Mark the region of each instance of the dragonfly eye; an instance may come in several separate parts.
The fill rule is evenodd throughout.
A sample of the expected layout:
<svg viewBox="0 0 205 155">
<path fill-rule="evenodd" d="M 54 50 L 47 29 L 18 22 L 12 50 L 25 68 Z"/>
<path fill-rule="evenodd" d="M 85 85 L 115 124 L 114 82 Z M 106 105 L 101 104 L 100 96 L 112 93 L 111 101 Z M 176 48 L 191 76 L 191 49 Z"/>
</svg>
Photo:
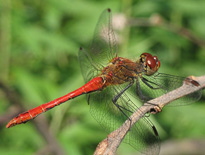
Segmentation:
<svg viewBox="0 0 205 155">
<path fill-rule="evenodd" d="M 157 57 L 158 56 L 152 56 L 151 54 L 147 53 L 143 53 L 140 57 L 141 59 L 144 58 L 144 71 L 146 75 L 153 75 L 156 71 L 157 73 L 157 71 L 160 66 L 160 62 Z"/>
<path fill-rule="evenodd" d="M 154 69 L 156 65 L 156 59 L 155 61 L 154 57 L 147 56 L 146 59 L 146 61 L 147 65 L 151 68 L 149 69 Z"/>
<path fill-rule="evenodd" d="M 158 69 L 160 66 L 160 62 L 158 58 L 157 57 L 157 56 L 152 57 L 155 59 L 157 67 Z"/>
</svg>

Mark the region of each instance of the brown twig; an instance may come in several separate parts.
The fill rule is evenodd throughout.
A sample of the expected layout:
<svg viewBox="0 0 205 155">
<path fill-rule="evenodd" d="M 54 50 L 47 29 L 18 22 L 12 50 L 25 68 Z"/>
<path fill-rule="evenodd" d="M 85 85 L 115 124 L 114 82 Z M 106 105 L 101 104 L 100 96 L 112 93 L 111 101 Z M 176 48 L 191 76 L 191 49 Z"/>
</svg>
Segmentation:
<svg viewBox="0 0 205 155">
<path fill-rule="evenodd" d="M 157 26 L 167 30 L 175 33 L 180 35 L 189 40 L 195 44 L 201 47 L 205 48 L 205 40 L 202 39 L 197 36 L 190 30 L 186 28 L 182 27 L 180 27 L 163 19 L 163 17 L 158 14 L 154 14 L 149 18 L 133 18 L 128 20 L 127 23 L 130 26 L 142 26 L 146 27 L 153 26 Z"/>
<path fill-rule="evenodd" d="M 17 93 L 14 92 L 14 91 L 1 81 L 0 82 L 0 89 L 4 92 L 5 96 L 9 101 L 10 105 L 11 104 L 13 105 L 8 109 L 7 113 L 0 116 L 0 123 L 1 125 L 6 123 L 14 116 L 21 112 L 22 112 L 23 107 L 21 103 L 18 101 L 20 100 L 17 94 Z"/>
<path fill-rule="evenodd" d="M 201 89 L 205 88 L 205 76 L 197 77 L 190 76 L 188 81 L 185 81 L 183 85 L 180 87 L 159 97 L 149 101 L 142 106 L 135 112 L 131 115 L 130 119 L 126 120 L 124 124 L 119 128 L 108 135 L 107 138 L 100 142 L 96 149 L 94 154 L 97 155 L 112 155 L 114 154 L 127 133 L 134 124 L 147 113 L 151 111 L 157 107 L 160 107 L 161 109 L 166 105 L 175 100 L 184 96 L 192 93 Z M 193 85 L 195 84 L 189 81 L 192 80 L 192 79 L 198 82 L 199 86 Z"/>
</svg>

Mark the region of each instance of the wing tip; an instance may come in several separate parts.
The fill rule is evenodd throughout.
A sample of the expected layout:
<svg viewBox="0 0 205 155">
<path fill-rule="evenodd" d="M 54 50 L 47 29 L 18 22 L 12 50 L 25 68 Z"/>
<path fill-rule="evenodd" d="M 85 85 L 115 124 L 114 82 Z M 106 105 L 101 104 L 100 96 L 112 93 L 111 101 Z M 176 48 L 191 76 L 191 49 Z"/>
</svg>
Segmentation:
<svg viewBox="0 0 205 155">
<path fill-rule="evenodd" d="M 153 124 L 152 128 L 156 137 L 160 136 L 159 135 L 157 130 L 155 126 Z"/>
</svg>

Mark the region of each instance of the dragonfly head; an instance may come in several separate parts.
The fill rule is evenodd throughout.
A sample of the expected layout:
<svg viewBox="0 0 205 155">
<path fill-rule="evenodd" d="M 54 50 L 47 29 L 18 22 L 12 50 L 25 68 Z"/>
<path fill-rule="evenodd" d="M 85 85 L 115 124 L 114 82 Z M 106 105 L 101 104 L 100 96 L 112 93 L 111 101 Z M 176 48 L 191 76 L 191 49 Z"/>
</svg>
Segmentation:
<svg viewBox="0 0 205 155">
<path fill-rule="evenodd" d="M 147 53 L 143 53 L 142 55 L 141 53 L 140 59 L 140 63 L 143 65 L 144 69 L 144 73 L 149 76 L 150 75 L 154 75 L 152 74 L 156 73 L 160 66 L 160 62 L 157 57 L 158 56 L 152 56 L 151 54 Z"/>
</svg>

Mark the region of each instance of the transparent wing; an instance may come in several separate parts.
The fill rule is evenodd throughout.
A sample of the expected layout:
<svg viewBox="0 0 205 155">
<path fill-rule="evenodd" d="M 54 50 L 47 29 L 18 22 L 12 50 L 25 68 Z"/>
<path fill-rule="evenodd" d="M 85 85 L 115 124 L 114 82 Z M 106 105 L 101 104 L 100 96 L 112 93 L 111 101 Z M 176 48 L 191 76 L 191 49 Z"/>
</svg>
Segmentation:
<svg viewBox="0 0 205 155">
<path fill-rule="evenodd" d="M 116 41 L 115 35 L 112 28 L 112 19 L 111 10 L 109 9 L 105 9 L 107 10 L 104 10 L 99 19 L 95 29 L 93 40 L 91 45 L 90 50 L 86 51 L 84 49 L 80 48 L 79 52 L 79 56 L 78 56 L 81 68 L 82 74 L 84 78 L 85 82 L 87 82 L 93 78 L 94 77 L 100 74 L 100 71 L 108 64 L 111 59 L 117 56 L 118 49 Z"/>
<path fill-rule="evenodd" d="M 111 86 L 107 88 L 101 92 L 98 92 L 90 95 L 89 102 L 90 100 L 90 111 L 92 115 L 100 124 L 106 131 L 110 133 L 110 132 L 115 130 L 121 126 L 128 118 L 133 112 L 137 110 L 137 105 L 133 103 L 126 92 L 117 100 L 117 103 L 120 107 L 121 111 L 113 104 L 112 99 L 126 86 L 124 85 L 120 86 Z M 159 141 L 159 137 L 155 135 L 155 134 L 150 123 L 149 124 L 150 120 L 147 118 L 142 118 L 136 123 L 135 124 L 128 133 L 123 141 L 124 142 L 128 143 L 133 147 L 139 151 L 145 154 L 158 154 L 160 149 L 159 146 L 160 146 Z"/>
<path fill-rule="evenodd" d="M 92 59 L 92 61 L 100 67 L 105 65 L 106 64 L 113 58 L 117 56 L 117 52 L 118 50 L 115 35 L 112 28 L 112 19 L 111 10 L 109 9 L 105 9 L 107 10 L 104 10 L 100 17 L 96 26 L 92 43 L 90 49 L 89 54 Z"/>
<path fill-rule="evenodd" d="M 78 57 L 81 69 L 81 72 L 85 81 L 85 83 L 86 83 L 96 76 L 99 75 L 100 71 L 101 71 L 100 68 L 96 68 L 98 67 L 94 64 L 93 63 L 91 58 L 89 54 L 90 53 L 88 53 L 82 48 L 80 48 L 78 55 Z"/>
<path fill-rule="evenodd" d="M 154 89 L 151 88 L 143 82 L 141 80 L 140 84 L 141 90 L 143 95 L 148 99 L 152 99 L 158 97 L 175 89 L 181 86 L 182 86 L 183 83 L 185 79 L 184 77 L 176 76 L 163 73 L 157 73 L 156 75 L 150 76 L 143 76 L 147 81 L 147 82 L 150 86 L 154 88 Z M 169 104 L 167 105 L 170 106 L 187 105 L 192 103 L 195 102 L 201 98 L 202 92 L 201 90 L 195 92 L 185 96 L 172 102 Z M 195 87 L 195 85 L 192 86 Z"/>
</svg>

